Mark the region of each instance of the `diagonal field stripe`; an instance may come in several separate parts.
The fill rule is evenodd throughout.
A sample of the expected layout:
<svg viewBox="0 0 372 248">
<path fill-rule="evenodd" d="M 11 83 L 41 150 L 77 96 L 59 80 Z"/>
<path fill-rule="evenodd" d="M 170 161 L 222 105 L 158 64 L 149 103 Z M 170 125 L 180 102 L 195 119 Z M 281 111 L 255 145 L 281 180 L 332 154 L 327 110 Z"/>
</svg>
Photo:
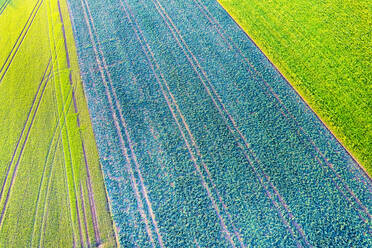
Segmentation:
<svg viewBox="0 0 372 248">
<path fill-rule="evenodd" d="M 6 182 L 15 157 L 18 150 L 19 145 L 23 137 L 24 132 L 26 128 L 29 118 L 34 107 L 35 102 L 39 93 L 42 84 L 45 80 L 45 77 L 47 72 L 50 65 L 51 59 L 49 59 L 49 61 L 43 75 L 41 80 L 38 86 L 38 88 L 33 100 L 30 108 L 28 114 L 27 112 L 27 117 L 22 129 L 20 136 L 18 140 L 11 159 L 8 166 L 7 172 L 4 179 L 0 193 L 0 201 L 1 201 L 5 187 Z"/>
<path fill-rule="evenodd" d="M 3 207 L 0 218 L 0 226 L 1 228 L 2 224 L 7 206 L 8 201 L 10 196 L 11 190 L 15 180 L 19 164 L 22 157 L 22 154 L 25 147 L 27 143 L 29 135 L 35 119 L 38 110 L 41 102 L 47 85 L 50 78 L 51 71 L 50 70 L 48 77 L 45 81 L 40 97 L 37 104 L 28 129 L 23 143 L 17 160 L 14 168 L 10 184 Z"/>
<path fill-rule="evenodd" d="M 43 0 L 38 0 L 38 1 L 34 7 L 28 19 L 21 32 L 7 57 L 0 70 L 0 83 L 1 83 L 7 72 L 11 64 L 19 49 L 29 30 L 41 6 L 43 2 Z"/>
</svg>

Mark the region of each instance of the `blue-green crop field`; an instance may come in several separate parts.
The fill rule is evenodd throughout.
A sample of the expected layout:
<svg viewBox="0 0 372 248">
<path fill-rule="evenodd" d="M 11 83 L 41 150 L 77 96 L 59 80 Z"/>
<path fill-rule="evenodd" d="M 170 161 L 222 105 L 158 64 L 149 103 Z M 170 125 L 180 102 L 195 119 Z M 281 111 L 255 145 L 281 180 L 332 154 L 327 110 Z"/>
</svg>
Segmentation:
<svg viewBox="0 0 372 248">
<path fill-rule="evenodd" d="M 0 100 L 0 176 L 2 187 L 0 194 L 0 247 L 260 247 L 372 247 L 371 225 L 372 193 L 371 179 L 300 95 L 216 0 L 56 0 L 14 1 L 0 0 Z"/>
<path fill-rule="evenodd" d="M 265 56 L 216 1 L 190 0 L 181 1 L 169 0 L 69 0 L 80 67 L 91 117 L 115 224 L 122 247 L 368 247 L 372 245 L 371 224 L 372 191 L 370 178 Z"/>
</svg>

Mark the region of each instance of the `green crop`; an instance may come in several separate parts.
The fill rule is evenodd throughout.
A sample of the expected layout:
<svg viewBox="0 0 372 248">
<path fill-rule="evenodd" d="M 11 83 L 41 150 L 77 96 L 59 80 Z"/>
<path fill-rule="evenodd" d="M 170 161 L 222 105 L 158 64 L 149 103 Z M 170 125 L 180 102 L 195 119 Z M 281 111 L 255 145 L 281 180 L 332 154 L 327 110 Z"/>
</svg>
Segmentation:
<svg viewBox="0 0 372 248">
<path fill-rule="evenodd" d="M 372 175 L 372 110 L 371 85 L 372 73 L 370 61 L 371 53 L 370 45 L 371 35 L 370 29 L 372 17 L 371 7 L 368 1 L 335 1 L 331 0 L 321 1 L 288 0 L 280 1 L 266 1 L 218 0 L 222 5 L 258 45 L 327 125 L 334 134 L 365 168 L 370 175 Z"/>
<path fill-rule="evenodd" d="M 111 218 L 96 146 L 80 76 L 74 40 L 66 2 L 55 0 L 35 0 L 33 1 L 0 1 L 0 101 L 0 219 L 0 247 L 72 247 L 74 242 L 77 246 L 103 244 L 104 248 L 116 245 L 115 235 Z"/>
</svg>

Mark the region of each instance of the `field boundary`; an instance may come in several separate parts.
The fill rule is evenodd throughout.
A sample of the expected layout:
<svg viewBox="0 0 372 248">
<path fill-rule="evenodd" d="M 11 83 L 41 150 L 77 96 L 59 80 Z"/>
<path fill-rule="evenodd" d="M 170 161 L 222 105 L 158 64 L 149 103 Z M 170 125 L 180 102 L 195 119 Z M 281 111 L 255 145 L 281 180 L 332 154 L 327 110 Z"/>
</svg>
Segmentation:
<svg viewBox="0 0 372 248">
<path fill-rule="evenodd" d="M 244 33 L 247 37 L 254 45 L 264 56 L 278 73 L 294 91 L 304 102 L 315 115 L 317 118 L 321 123 L 332 135 L 337 141 L 345 150 L 350 157 L 352 158 L 353 162 L 357 165 L 370 181 L 372 184 L 372 178 L 368 173 L 367 169 L 363 166 L 361 164 L 355 156 L 347 149 L 342 141 L 338 139 L 338 138 L 331 129 L 320 117 L 305 98 L 305 96 L 302 96 L 298 90 L 294 87 L 286 77 L 272 61 L 261 48 L 258 44 L 247 32 L 232 16 L 225 7 L 221 4 L 219 0 L 217 0 L 218 3 L 224 10 L 232 20 Z"/>
<path fill-rule="evenodd" d="M 119 237 L 113 217 L 111 205 L 111 201 L 108 194 L 104 178 L 104 174 L 99 154 L 97 144 L 97 140 L 93 128 L 93 123 L 90 110 L 89 111 L 87 98 L 84 85 L 83 86 L 82 74 L 79 61 L 77 63 L 77 73 L 79 77 L 79 82 L 82 88 L 82 94 L 81 98 L 83 98 L 86 106 L 88 110 L 87 113 L 86 118 L 89 124 L 92 129 L 94 140 L 94 145 L 98 155 L 98 168 L 102 177 L 102 184 L 104 189 L 106 205 L 107 209 L 109 213 L 111 226 L 113 231 L 112 235 L 114 244 L 118 247 L 120 247 L 119 242 Z M 72 37 L 72 42 L 76 49 L 77 49 L 76 45 L 77 43 L 76 39 L 75 34 L 76 29 L 74 21 L 74 16 L 73 16 L 70 4 L 70 0 L 63 0 L 66 5 L 66 10 L 68 17 L 69 17 L 67 21 L 71 27 Z M 86 165 L 88 164 L 85 150 L 83 137 L 84 135 L 80 133 L 82 140 L 82 144 L 84 152 L 84 158 Z M 99 243 L 96 239 L 96 245 L 103 246 L 105 245 L 105 243 L 98 233 Z M 88 196 L 90 194 L 93 198 L 94 193 L 92 191 L 91 185 L 88 187 L 88 180 L 87 183 Z M 78 60 L 79 57 L 75 49 L 75 55 Z M 98 226 L 100 220 L 96 219 L 96 225 Z M 94 233 L 96 237 L 96 231 L 94 227 Z M 79 116 L 77 121 L 80 122 Z M 89 196 L 89 202 L 91 199 Z M 96 208 L 94 205 L 94 209 Z"/>
</svg>

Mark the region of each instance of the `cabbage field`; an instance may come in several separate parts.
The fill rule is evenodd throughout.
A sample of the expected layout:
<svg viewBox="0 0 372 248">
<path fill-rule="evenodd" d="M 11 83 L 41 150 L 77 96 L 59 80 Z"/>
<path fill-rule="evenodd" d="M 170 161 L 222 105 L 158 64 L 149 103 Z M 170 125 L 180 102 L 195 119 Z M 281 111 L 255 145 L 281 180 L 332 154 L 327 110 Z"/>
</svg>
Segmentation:
<svg viewBox="0 0 372 248">
<path fill-rule="evenodd" d="M 107 0 L 103 1 L 69 0 L 81 72 L 113 216 L 121 247 L 369 247 L 372 243 L 370 230 L 372 201 L 371 180 L 363 170 L 274 66 L 217 2 L 197 0 L 178 1 L 170 0 Z"/>
</svg>

